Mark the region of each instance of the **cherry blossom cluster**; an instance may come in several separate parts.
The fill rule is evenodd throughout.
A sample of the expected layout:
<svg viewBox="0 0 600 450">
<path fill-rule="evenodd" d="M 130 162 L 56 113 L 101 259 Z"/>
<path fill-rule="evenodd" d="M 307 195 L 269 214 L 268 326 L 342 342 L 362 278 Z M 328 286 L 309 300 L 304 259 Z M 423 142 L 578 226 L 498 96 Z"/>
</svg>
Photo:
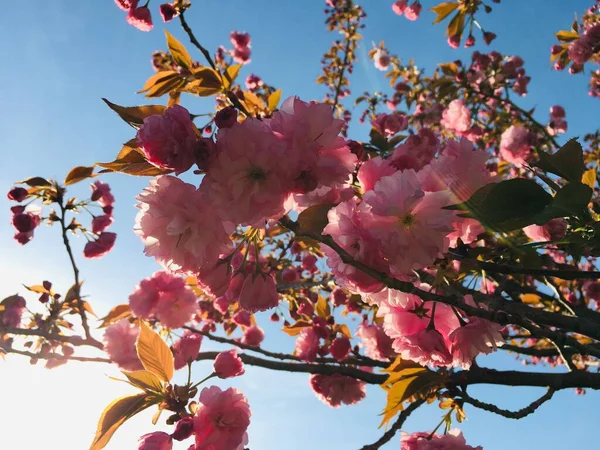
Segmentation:
<svg viewBox="0 0 600 450">
<path fill-rule="evenodd" d="M 116 5 L 121 9 L 127 12 L 126 20 L 131 25 L 141 31 L 151 31 L 154 26 L 152 20 L 152 14 L 147 2 L 143 5 L 139 6 L 140 0 L 115 0 Z M 179 11 L 175 4 L 165 3 L 160 5 L 159 10 L 161 17 L 165 23 L 170 21 L 178 15 Z"/>
</svg>

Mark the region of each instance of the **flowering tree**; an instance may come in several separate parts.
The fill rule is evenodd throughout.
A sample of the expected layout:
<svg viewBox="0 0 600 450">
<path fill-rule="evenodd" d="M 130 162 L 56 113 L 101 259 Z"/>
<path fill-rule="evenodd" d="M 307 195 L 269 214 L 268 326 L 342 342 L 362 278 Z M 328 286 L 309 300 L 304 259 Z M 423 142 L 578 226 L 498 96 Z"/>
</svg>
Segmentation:
<svg viewBox="0 0 600 450">
<path fill-rule="evenodd" d="M 396 56 L 381 41 L 368 54 L 390 82 L 389 92 L 363 92 L 351 104 L 351 77 L 367 14 L 351 0 L 327 0 L 326 25 L 337 38 L 322 59 L 322 73 L 316 81 L 327 89 L 323 101 L 308 103 L 294 96 L 282 101 L 281 91 L 253 73 L 240 85 L 239 72 L 251 59 L 251 36 L 233 30 L 230 47 L 209 51 L 198 40 L 184 16 L 191 3 L 180 0 L 159 6 L 164 23 L 177 19 L 203 62 L 196 61 L 185 45 L 166 32 L 166 51 L 152 54 L 154 73 L 140 90 L 148 98 L 168 97 L 167 105 L 122 106 L 104 101 L 134 132 L 113 161 L 72 168 L 62 183 L 37 176 L 21 181 L 9 193 L 16 242 L 28 245 L 40 223 L 58 226 L 73 273 L 73 286 L 62 295 L 47 281 L 26 288 L 38 303 L 13 294 L 0 303 L 0 355 L 19 354 L 52 369 L 71 360 L 116 364 L 137 393 L 114 400 L 102 413 L 90 449 L 103 449 L 119 426 L 141 410 L 156 407 L 155 424 L 165 412 L 172 433 L 156 432 L 141 436 L 139 449 L 171 449 L 174 441 L 190 440 L 192 450 L 239 450 L 249 445 L 250 406 L 240 390 L 204 386 L 209 379 L 242 376 L 246 364 L 270 370 L 307 373 L 313 393 L 332 408 L 358 403 L 366 396 L 366 384 L 380 385 L 388 395 L 382 408 L 382 437 L 362 450 L 375 450 L 394 438 L 412 412 L 425 403 L 438 402 L 444 412 L 438 425 L 429 430 L 400 436 L 401 449 L 473 449 L 452 423 L 464 420 L 464 403 L 514 420 L 528 416 L 561 389 L 599 389 L 600 289 L 596 267 L 600 238 L 597 172 L 600 130 L 559 147 L 556 136 L 567 132 L 566 111 L 557 104 L 544 124 L 516 102 L 530 83 L 521 57 L 474 51 L 471 60 L 441 63 L 431 76 Z M 100 258 L 114 247 L 117 235 L 110 230 L 115 199 L 107 183 L 94 180 L 88 200 L 70 196 L 68 186 L 112 171 L 150 179 L 137 198 L 139 211 L 134 228 L 147 253 L 164 268 L 139 283 L 127 302 L 116 306 L 98 323 L 92 323 L 92 305 L 84 298 L 77 260 L 69 241 L 74 234 L 87 238 L 83 257 Z M 600 62 L 600 8 L 596 3 L 568 30 L 555 34 L 561 43 L 550 49 L 556 68 L 580 73 L 587 62 Z M 461 0 L 433 5 L 437 23 L 445 20 L 449 46 L 476 46 L 478 35 L 489 46 L 496 34 L 483 28 L 478 16 L 493 9 L 480 0 Z M 476 384 L 544 387 L 547 393 L 518 411 L 510 411 L 471 396 L 467 387 Z M 551 368 L 535 372 L 503 371 L 479 366 L 477 356 L 499 350 L 515 353 L 528 364 L 546 363 Z M 285 354 L 266 350 L 260 320 L 268 317 L 297 341 Z M 153 29 L 151 9 L 135 0 L 116 0 L 130 24 L 145 32 Z M 181 105 L 183 94 L 215 98 L 215 112 L 194 115 Z M 417 21 L 423 6 L 402 0 L 392 4 L 392 13 Z M 370 127 L 369 142 L 350 140 L 353 111 Z M 202 338 L 231 346 L 221 353 L 201 351 Z M 196 373 L 193 361 L 215 360 L 212 373 Z M 592 73 L 590 95 L 598 97 L 598 71 Z M 174 371 L 187 371 L 186 384 L 173 382 Z M 91 212 L 91 223 L 77 219 L 80 212 Z"/>
</svg>

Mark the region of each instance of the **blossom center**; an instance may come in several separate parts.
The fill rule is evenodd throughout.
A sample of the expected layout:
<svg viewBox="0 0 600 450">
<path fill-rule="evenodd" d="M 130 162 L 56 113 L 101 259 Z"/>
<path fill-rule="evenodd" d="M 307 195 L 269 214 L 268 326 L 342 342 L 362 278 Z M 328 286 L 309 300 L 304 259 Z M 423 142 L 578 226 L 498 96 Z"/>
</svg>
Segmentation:
<svg viewBox="0 0 600 450">
<path fill-rule="evenodd" d="M 266 178 L 266 173 L 262 168 L 258 167 L 254 167 L 249 171 L 248 176 L 252 181 L 264 181 Z"/>
<path fill-rule="evenodd" d="M 415 217 L 412 213 L 408 213 L 406 214 L 400 218 L 400 222 L 403 227 L 406 231 L 410 230 L 410 229 L 415 223 L 416 222 Z"/>
</svg>

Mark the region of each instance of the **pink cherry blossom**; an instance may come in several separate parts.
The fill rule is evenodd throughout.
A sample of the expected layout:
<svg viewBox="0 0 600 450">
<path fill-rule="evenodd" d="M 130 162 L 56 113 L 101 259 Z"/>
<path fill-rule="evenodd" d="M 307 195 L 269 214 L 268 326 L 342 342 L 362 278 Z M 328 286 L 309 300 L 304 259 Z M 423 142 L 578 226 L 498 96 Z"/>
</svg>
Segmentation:
<svg viewBox="0 0 600 450">
<path fill-rule="evenodd" d="M 230 285 L 231 277 L 231 266 L 223 260 L 219 260 L 214 266 L 207 266 L 199 270 L 196 275 L 197 280 L 199 285 L 203 288 L 205 292 L 216 297 L 225 295 Z"/>
<path fill-rule="evenodd" d="M 288 192 L 288 181 L 284 175 L 286 166 L 285 143 L 271 132 L 268 126 L 262 121 L 250 118 L 229 128 L 219 129 L 217 136 L 217 154 L 202 183 L 200 190 L 206 193 L 223 220 L 246 225 L 263 226 L 266 220 L 280 217 L 284 212 L 283 204 Z"/>
<path fill-rule="evenodd" d="M 338 361 L 343 361 L 349 355 L 351 348 L 350 340 L 347 337 L 343 336 L 342 337 L 338 337 L 333 340 L 329 348 L 330 353 L 332 357 Z"/>
<path fill-rule="evenodd" d="M 1 324 L 8 328 L 18 328 L 21 324 L 23 314 L 26 309 L 26 302 L 24 298 L 18 295 L 13 295 L 3 300 L 0 304 L 3 308 L 3 311 L 0 311 Z"/>
<path fill-rule="evenodd" d="M 377 115 L 371 122 L 372 126 L 384 136 L 386 137 L 390 137 L 401 131 L 406 129 L 408 125 L 408 121 L 407 117 L 403 114 L 397 113 L 387 114 L 383 113 Z"/>
<path fill-rule="evenodd" d="M 247 276 L 242 286 L 239 297 L 239 304 L 241 308 L 250 312 L 264 311 L 276 307 L 279 302 L 279 297 L 274 278 L 270 275 L 261 272 L 257 274 L 254 273 Z"/>
<path fill-rule="evenodd" d="M 428 128 L 423 128 L 418 131 L 418 134 L 409 136 L 404 143 L 396 147 L 393 154 L 390 159 L 390 163 L 399 170 L 410 169 L 419 170 L 431 161 L 439 149 L 439 140 L 433 131 Z"/>
<path fill-rule="evenodd" d="M 308 327 L 303 329 L 296 339 L 295 350 L 295 355 L 302 360 L 305 361 L 311 362 L 315 360 L 317 356 L 317 352 L 320 338 L 312 327 Z"/>
<path fill-rule="evenodd" d="M 106 328 L 103 339 L 104 345 L 104 350 L 108 355 L 111 361 L 118 365 L 121 369 L 131 371 L 144 369 L 137 355 L 135 345 L 139 332 L 139 327 L 130 323 L 127 319 L 122 319 Z"/>
<path fill-rule="evenodd" d="M 373 54 L 372 59 L 373 57 L 374 64 L 376 68 L 382 71 L 386 71 L 388 68 L 391 61 L 389 54 L 386 50 L 378 48 Z"/>
<path fill-rule="evenodd" d="M 128 23 L 141 31 L 151 31 L 153 28 L 153 26 L 150 9 L 146 6 L 141 6 L 143 7 L 130 8 L 126 19 Z"/>
<path fill-rule="evenodd" d="M 188 170 L 195 162 L 194 151 L 198 138 L 189 111 L 181 106 L 175 105 L 168 108 L 161 114 L 152 115 L 145 118 L 137 133 L 137 144 L 150 163 L 164 169 L 172 170 L 179 174 Z"/>
<path fill-rule="evenodd" d="M 402 16 L 407 7 L 407 0 L 398 0 L 392 4 L 392 9 L 397 15 Z"/>
<path fill-rule="evenodd" d="M 177 421 L 175 429 L 172 435 L 172 438 L 178 441 L 182 441 L 188 439 L 193 433 L 194 421 L 194 417 L 185 417 Z"/>
<path fill-rule="evenodd" d="M 173 4 L 167 3 L 163 3 L 165 4 L 161 4 L 159 8 L 160 12 L 162 18 L 165 23 L 170 22 L 173 18 L 177 16 L 178 14 L 177 10 Z"/>
<path fill-rule="evenodd" d="M 328 225 L 323 229 L 323 234 L 331 235 L 335 241 L 353 256 L 357 260 L 380 270 L 387 271 L 387 264 L 379 253 L 377 243 L 370 233 L 367 224 L 371 219 L 371 213 L 365 212 L 361 203 L 360 206 L 355 198 L 334 207 L 328 211 Z M 346 283 L 351 290 L 359 290 L 367 292 L 376 292 L 383 287 L 380 281 L 374 279 L 370 276 L 352 266 L 343 263 L 337 253 L 324 245 L 323 250 L 327 258 L 327 263 L 341 283 Z"/>
<path fill-rule="evenodd" d="M 232 44 L 235 48 L 243 47 L 247 47 L 249 46 L 251 42 L 251 38 L 249 34 L 249 33 L 240 32 L 236 31 L 232 31 L 230 34 L 230 40 Z"/>
<path fill-rule="evenodd" d="M 173 444 L 171 436 L 167 433 L 160 431 L 147 434 L 140 437 L 138 446 L 138 450 L 172 450 Z"/>
<path fill-rule="evenodd" d="M 519 167 L 522 165 L 530 154 L 531 147 L 529 143 L 529 132 L 525 127 L 517 125 L 511 125 L 508 129 L 503 132 L 501 136 L 500 149 L 500 156 L 507 161 Z"/>
<path fill-rule="evenodd" d="M 436 434 L 432 434 L 428 432 L 418 432 L 410 434 L 402 432 L 401 443 L 401 450 L 483 450 L 482 446 L 474 447 L 466 444 L 466 440 L 463 436 L 461 430 L 454 429 L 443 435 Z"/>
<path fill-rule="evenodd" d="M 200 191 L 193 186 L 171 176 L 161 176 L 151 180 L 150 185 L 137 197 L 140 211 L 137 216 L 134 230 L 142 239 L 145 245 L 145 254 L 153 257 L 171 271 L 195 273 L 206 267 L 214 267 L 220 255 L 229 253 L 232 244 L 222 222 L 214 213 L 214 209 Z"/>
<path fill-rule="evenodd" d="M 472 143 L 465 138 L 461 138 L 460 141 L 448 140 L 440 157 L 434 160 L 418 173 L 418 177 L 425 191 L 432 192 L 447 190 L 452 193 L 452 202 L 457 203 L 466 201 L 480 188 L 494 181 L 486 167 L 489 156 L 485 151 L 475 149 Z"/>
<path fill-rule="evenodd" d="M 202 336 L 187 329 L 180 338 L 173 344 L 173 350 L 175 369 L 178 370 L 183 368 L 189 363 L 194 361 L 198 355 L 202 340 Z"/>
<path fill-rule="evenodd" d="M 287 148 L 285 157 L 287 162 L 285 169 L 287 177 L 293 181 L 291 188 L 300 193 L 307 193 L 306 185 L 314 189 L 320 185 L 331 186 L 347 182 L 357 160 L 355 156 L 350 150 L 345 141 L 339 134 L 344 124 L 343 120 L 335 119 L 330 105 L 314 102 L 307 103 L 296 97 L 289 97 L 282 104 L 279 110 L 275 112 L 268 122 L 271 129 L 285 141 Z"/>
<path fill-rule="evenodd" d="M 411 21 L 416 21 L 421 13 L 422 7 L 418 0 L 409 5 L 404 11 L 404 14 L 407 19 Z"/>
<path fill-rule="evenodd" d="M 24 200 L 28 197 L 28 193 L 27 189 L 20 187 L 12 187 L 7 194 L 7 198 L 10 200 L 18 202 L 22 202 Z"/>
<path fill-rule="evenodd" d="M 238 47 L 231 50 L 231 55 L 234 61 L 239 64 L 247 64 L 251 62 L 251 47 Z"/>
<path fill-rule="evenodd" d="M 374 190 L 366 192 L 362 199 L 369 207 L 372 214 L 369 230 L 378 242 L 380 250 L 387 256 L 391 269 L 396 273 L 408 273 L 412 270 L 430 264 L 448 248 L 447 234 L 452 230 L 451 224 L 454 216 L 451 211 L 443 210 L 442 207 L 448 205 L 448 194 L 444 192 L 427 193 L 423 191 L 415 172 L 409 169 L 383 178 L 376 184 Z"/>
<path fill-rule="evenodd" d="M 246 329 L 244 332 L 244 335 L 242 341 L 244 344 L 257 347 L 261 344 L 264 339 L 264 331 L 259 327 L 255 325 Z"/>
<path fill-rule="evenodd" d="M 245 372 L 242 361 L 234 348 L 233 350 L 225 351 L 218 354 L 214 362 L 214 371 L 219 378 L 229 378 L 243 375 Z"/>
<path fill-rule="evenodd" d="M 232 388 L 222 391 L 217 385 L 202 389 L 199 399 L 199 407 L 194 418 L 195 450 L 237 450 L 244 443 L 246 431 L 250 423 L 251 412 L 246 397 L 236 389 Z"/>
<path fill-rule="evenodd" d="M 108 215 L 104 215 L 96 216 L 92 221 L 91 227 L 93 233 L 97 234 L 101 233 L 109 227 L 113 223 L 114 219 L 112 215 Z"/>
<path fill-rule="evenodd" d="M 251 326 L 251 316 L 249 312 L 245 310 L 241 310 L 239 311 L 233 315 L 232 319 L 234 323 L 240 326 L 249 327 Z"/>
<path fill-rule="evenodd" d="M 341 406 L 341 404 L 352 405 L 357 403 L 366 397 L 366 383 L 351 377 L 338 374 L 330 375 L 310 374 L 310 385 L 317 397 L 326 404 L 334 408 Z"/>
<path fill-rule="evenodd" d="M 541 226 L 539 225 L 532 225 L 522 228 L 527 237 L 534 241 L 540 242 L 555 241 L 562 239 L 566 235 L 567 226 L 566 221 L 562 218 L 556 218 Z"/>
<path fill-rule="evenodd" d="M 394 349 L 404 358 L 425 366 L 446 366 L 451 364 L 452 358 L 443 335 L 435 329 L 426 328 L 413 334 L 405 336 L 402 340 L 394 342 Z"/>
<path fill-rule="evenodd" d="M 454 366 L 458 366 L 466 370 L 470 368 L 474 358 L 479 354 L 488 354 L 495 350 L 505 342 L 500 331 L 502 327 L 499 324 L 475 317 L 471 317 L 466 325 L 459 327 L 449 334 L 449 338 L 452 343 L 451 350 Z"/>
<path fill-rule="evenodd" d="M 450 247 L 456 247 L 459 239 L 465 244 L 469 244 L 477 240 L 478 236 L 486 230 L 481 223 L 475 219 L 456 217 L 452 223 L 453 231 L 447 235 Z"/>
<path fill-rule="evenodd" d="M 110 186 L 106 183 L 100 181 L 96 181 L 90 186 L 92 190 L 91 200 L 99 203 L 102 207 L 111 206 L 115 201 L 115 199 L 111 192 Z"/>
<path fill-rule="evenodd" d="M 248 90 L 253 91 L 260 87 L 264 85 L 264 83 L 260 77 L 254 74 L 249 74 L 245 81 L 245 85 Z"/>
<path fill-rule="evenodd" d="M 121 9 L 125 11 L 129 11 L 132 8 L 136 8 L 139 1 L 140 0 L 115 0 L 116 5 Z"/>
<path fill-rule="evenodd" d="M 569 44 L 568 51 L 568 55 L 570 60 L 577 64 L 584 64 L 593 54 L 593 49 L 589 39 L 584 38 L 586 37 L 582 37 L 577 39 L 576 39 Z"/>
<path fill-rule="evenodd" d="M 471 118 L 471 114 L 460 99 L 456 99 L 451 102 L 447 108 L 443 111 L 442 116 L 441 125 L 458 136 L 465 134 L 470 128 Z"/>
<path fill-rule="evenodd" d="M 101 232 L 96 240 L 87 242 L 84 248 L 84 256 L 91 259 L 95 258 L 99 258 L 103 256 L 111 250 L 114 246 L 116 238 L 116 233 L 108 232 Z"/>
<path fill-rule="evenodd" d="M 393 356 L 394 352 L 392 348 L 392 339 L 386 334 L 380 325 L 370 324 L 366 321 L 360 324 L 356 332 L 356 336 L 362 340 L 361 346 L 364 348 L 365 355 L 373 359 L 384 361 Z"/>
<path fill-rule="evenodd" d="M 361 166 L 358 172 L 357 177 L 364 191 L 372 190 L 377 182 L 383 177 L 393 174 L 396 170 L 390 163 L 388 159 L 384 159 L 378 156 L 364 162 Z"/>
</svg>

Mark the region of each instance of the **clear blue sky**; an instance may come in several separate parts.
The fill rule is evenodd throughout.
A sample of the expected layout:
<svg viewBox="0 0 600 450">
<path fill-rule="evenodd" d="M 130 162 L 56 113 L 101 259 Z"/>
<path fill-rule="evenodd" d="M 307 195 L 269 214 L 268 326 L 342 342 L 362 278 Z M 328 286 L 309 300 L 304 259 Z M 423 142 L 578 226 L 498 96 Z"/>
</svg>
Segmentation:
<svg viewBox="0 0 600 450">
<path fill-rule="evenodd" d="M 3 68 L 0 72 L 0 98 L 3 108 L 0 123 L 0 192 L 6 192 L 13 181 L 35 175 L 62 179 L 72 166 L 111 160 L 134 132 L 101 103 L 101 96 L 126 106 L 146 102 L 137 92 L 151 73 L 150 53 L 164 47 L 163 25 L 155 12 L 156 30 L 145 34 L 130 27 L 112 1 L 34 0 L 11 3 L 11 13 L 0 16 Z M 269 84 L 283 88 L 284 96 L 297 95 L 306 100 L 322 98 L 323 90 L 313 83 L 319 72 L 319 58 L 334 37 L 323 28 L 323 0 L 285 1 L 196 0 L 187 17 L 201 42 L 210 50 L 227 41 L 232 29 L 251 32 L 253 49 L 252 64 L 242 70 L 242 78 L 252 72 L 262 75 Z M 3 400 L 0 415 L 3 430 L 0 442 L 27 450 L 41 447 L 80 450 L 90 442 L 101 407 L 114 397 L 130 392 L 126 386 L 109 380 L 103 374 L 116 375 L 116 369 L 73 364 L 50 372 L 29 368 L 28 362 L 12 357 L 0 369 L 2 391 L 16 392 Z M 357 406 L 332 410 L 317 400 L 309 389 L 307 375 L 280 374 L 249 368 L 246 375 L 228 384 L 244 389 L 253 411 L 250 439 L 251 450 L 356 449 L 379 438 L 378 415 L 385 404 L 382 390 L 370 386 L 367 399 Z M 559 103 L 566 108 L 570 137 L 581 135 L 597 126 L 600 102 L 585 95 L 588 76 L 552 72 L 548 55 L 554 32 L 570 25 L 574 12 L 582 13 L 592 0 L 504 0 L 482 24 L 500 35 L 490 48 L 523 57 L 532 80 L 529 94 L 521 103 L 528 107 L 537 106 L 537 117 L 545 122 L 549 106 Z M 563 391 L 531 417 L 514 422 L 466 407 L 468 421 L 461 425 L 470 444 L 483 446 L 487 450 L 592 447 L 596 439 L 598 394 L 576 396 L 573 391 Z M 430 72 L 437 62 L 469 57 L 470 51 L 450 49 L 445 43 L 443 26 L 432 27 L 433 14 L 426 10 L 416 24 L 391 13 L 391 0 L 362 1 L 369 17 L 352 83 L 354 93 L 387 87 L 384 77 L 364 58 L 372 43 L 384 39 L 388 47 L 407 61 L 410 57 Z M 142 245 L 133 234 L 134 198 L 148 180 L 114 175 L 104 177 L 112 186 L 117 198 L 114 229 L 119 233 L 116 249 L 101 261 L 80 261 L 85 280 L 84 291 L 92 296 L 100 314 L 126 299 L 135 284 L 158 268 L 153 261 L 142 256 Z M 71 285 L 66 258 L 61 250 L 57 229 L 39 229 L 33 242 L 22 248 L 13 241 L 8 204 L 3 193 L 0 197 L 0 276 L 3 296 L 23 291 L 19 283 L 36 284 L 48 278 L 65 291 Z M 506 408 L 520 408 L 540 393 L 530 389 L 477 387 L 471 394 Z M 118 432 L 108 449 L 134 448 L 138 435 L 154 430 L 146 413 Z M 440 421 L 441 412 L 434 404 L 415 413 L 406 424 L 406 431 L 429 430 Z M 264 345 L 269 348 L 291 351 L 294 341 L 272 330 Z M 518 369 L 522 366 L 511 357 L 497 355 L 480 360 L 483 365 Z M 210 111 L 210 101 L 185 97 L 184 103 L 194 114 Z M 176 20 L 165 28 L 186 43 Z M 194 375 L 200 380 L 209 369 L 199 364 Z M 81 197 L 89 195 L 84 182 L 74 190 Z M 65 425 L 74 419 L 78 426 L 70 433 Z M 384 449 L 399 448 L 398 437 Z M 367 128 L 353 132 L 359 137 L 366 135 Z M 77 385 L 77 392 L 63 390 Z M 424 1 L 426 8 L 437 2 Z"/>
</svg>

